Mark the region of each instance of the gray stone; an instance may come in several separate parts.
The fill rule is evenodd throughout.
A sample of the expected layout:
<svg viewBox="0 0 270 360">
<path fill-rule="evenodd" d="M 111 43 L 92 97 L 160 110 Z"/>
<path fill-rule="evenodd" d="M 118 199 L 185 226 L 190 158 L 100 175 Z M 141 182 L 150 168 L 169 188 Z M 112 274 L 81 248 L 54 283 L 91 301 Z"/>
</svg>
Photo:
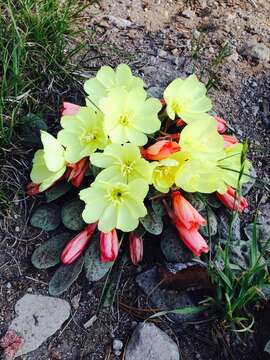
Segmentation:
<svg viewBox="0 0 270 360">
<path fill-rule="evenodd" d="M 126 350 L 125 360 L 179 360 L 179 353 L 178 348 L 176 344 L 168 335 L 155 325 L 152 323 L 140 323 L 137 327 L 133 333 Z"/>
<path fill-rule="evenodd" d="M 113 349 L 114 351 L 118 351 L 122 349 L 123 347 L 123 343 L 122 341 L 118 339 L 114 339 L 113 342 Z"/>
<path fill-rule="evenodd" d="M 178 309 L 180 308 L 197 306 L 200 299 L 196 295 L 196 293 L 191 291 L 181 292 L 174 290 L 169 290 L 160 286 L 160 278 L 157 272 L 157 268 L 155 266 L 149 270 L 141 274 L 136 277 L 136 281 L 139 286 L 145 293 L 148 297 L 153 305 L 158 308 L 163 309 Z M 168 317 L 176 323 L 182 325 L 186 321 L 194 321 L 202 318 L 201 314 L 168 314 Z"/>
<path fill-rule="evenodd" d="M 110 22 L 119 28 L 120 28 L 124 29 L 132 26 L 132 22 L 128 20 L 121 18 L 115 17 L 111 15 L 109 15 L 108 18 Z"/>
<path fill-rule="evenodd" d="M 183 9 L 182 16 L 189 19 L 190 19 L 196 16 L 195 12 L 188 8 L 184 10 Z"/>
<path fill-rule="evenodd" d="M 266 63 L 270 61 L 270 50 L 266 45 L 262 43 L 258 43 L 256 39 L 252 39 L 250 40 L 244 44 L 241 50 L 241 54 L 247 58 L 251 60 L 254 60 L 259 62 Z"/>
<path fill-rule="evenodd" d="M 150 87 L 147 91 L 148 95 L 152 97 L 158 98 L 162 98 L 163 96 L 163 88 L 157 86 L 154 86 Z"/>
<path fill-rule="evenodd" d="M 24 341 L 22 346 L 16 354 L 16 357 L 26 354 L 36 349 L 49 337 L 55 333 L 70 316 L 70 306 L 68 302 L 62 299 L 38 295 L 25 294 L 15 305 L 15 311 L 18 316 L 14 319 L 8 329 L 14 331 L 23 338 Z"/>
</svg>

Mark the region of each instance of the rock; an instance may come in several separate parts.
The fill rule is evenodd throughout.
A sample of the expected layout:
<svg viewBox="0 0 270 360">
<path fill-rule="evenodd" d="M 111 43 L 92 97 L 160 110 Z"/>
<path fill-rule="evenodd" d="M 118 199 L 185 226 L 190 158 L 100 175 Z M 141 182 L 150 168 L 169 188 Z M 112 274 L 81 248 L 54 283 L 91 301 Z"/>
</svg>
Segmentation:
<svg viewBox="0 0 270 360">
<path fill-rule="evenodd" d="M 125 360 L 140 360 L 144 359 L 151 360 L 179 360 L 179 353 L 178 348 L 176 344 L 168 335 L 155 325 L 152 323 L 140 323 L 137 327 L 133 333 L 126 350 Z"/>
<path fill-rule="evenodd" d="M 229 228 L 231 220 L 232 214 L 233 213 L 229 210 L 225 210 L 224 208 L 219 208 L 221 209 L 217 209 L 218 221 L 218 231 L 220 239 L 222 239 L 227 240 L 227 239 L 229 235 Z M 240 219 L 237 215 L 233 222 L 231 235 L 232 241 L 239 241 L 241 240 Z"/>
<path fill-rule="evenodd" d="M 189 19 L 190 19 L 196 16 L 195 12 L 188 8 L 184 10 L 183 9 L 182 16 Z"/>
<path fill-rule="evenodd" d="M 202 298 L 199 298 L 195 292 L 187 291 L 189 292 L 181 292 L 174 290 L 170 290 L 160 287 L 160 277 L 158 276 L 157 267 L 154 267 L 149 270 L 145 272 L 140 274 L 136 277 L 136 281 L 138 285 L 148 296 L 153 305 L 161 309 L 173 309 L 187 307 L 197 306 L 198 302 Z M 182 325 L 186 321 L 191 321 L 201 319 L 200 314 L 169 314 L 168 316 L 175 322 Z"/>
<path fill-rule="evenodd" d="M 123 348 L 123 343 L 122 341 L 118 339 L 114 339 L 113 342 L 113 348 L 114 352 L 119 351 Z"/>
<path fill-rule="evenodd" d="M 167 58 L 169 55 L 165 50 L 161 49 L 159 49 L 158 52 L 158 56 L 160 57 Z"/>
<path fill-rule="evenodd" d="M 115 17 L 111 15 L 110 16 L 109 14 L 108 19 L 111 23 L 119 28 L 125 29 L 126 28 L 131 27 L 132 23 L 131 21 L 121 18 Z"/>
<path fill-rule="evenodd" d="M 270 50 L 267 46 L 262 43 L 258 43 L 256 39 L 251 39 L 245 43 L 240 51 L 242 55 L 251 60 L 254 60 L 259 62 L 266 63 L 270 61 Z"/>
<path fill-rule="evenodd" d="M 16 357 L 26 354 L 36 349 L 49 337 L 55 333 L 69 317 L 70 313 L 70 304 L 64 300 L 40 295 L 25 294 L 15 305 L 15 311 L 17 316 L 10 325 L 8 331 L 16 334 L 23 339 L 23 343 L 15 354 Z"/>
</svg>

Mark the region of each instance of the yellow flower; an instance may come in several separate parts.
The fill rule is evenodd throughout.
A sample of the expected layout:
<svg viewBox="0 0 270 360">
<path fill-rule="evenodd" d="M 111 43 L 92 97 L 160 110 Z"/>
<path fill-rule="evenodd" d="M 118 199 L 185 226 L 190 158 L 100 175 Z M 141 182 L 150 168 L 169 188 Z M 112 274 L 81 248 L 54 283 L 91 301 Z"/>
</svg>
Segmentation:
<svg viewBox="0 0 270 360">
<path fill-rule="evenodd" d="M 85 157 L 90 155 L 98 149 L 104 149 L 108 142 L 108 139 L 103 130 L 103 115 L 99 110 L 89 107 L 81 107 L 80 111 L 76 114 L 63 116 L 61 120 L 61 125 L 64 129 L 58 132 L 58 139 L 60 143 L 66 147 L 66 160 L 71 163 L 75 163 Z"/>
<path fill-rule="evenodd" d="M 194 74 L 183 80 L 179 78 L 172 81 L 164 91 L 164 98 L 166 102 L 167 106 L 166 108 L 168 116 L 174 121 L 176 115 L 182 119 L 187 123 L 189 123 L 195 120 L 204 120 L 207 111 L 211 110 L 212 105 L 210 99 L 206 95 L 207 90 L 204 84 L 200 82 Z"/>
<path fill-rule="evenodd" d="M 109 144 L 105 149 L 103 153 L 95 153 L 91 155 L 90 160 L 92 164 L 96 166 L 102 168 L 106 169 L 100 172 L 96 179 L 104 181 L 123 182 L 127 183 L 134 180 L 139 178 L 144 179 L 147 183 L 151 183 L 152 171 L 152 166 L 146 160 L 142 158 L 139 148 L 132 144 L 128 143 L 123 145 L 117 144 Z"/>
<path fill-rule="evenodd" d="M 170 158 L 166 158 L 168 159 L 160 160 L 162 161 L 152 163 L 153 167 L 154 166 L 152 179 L 153 185 L 157 190 L 163 193 L 167 193 L 175 182 L 175 176 L 177 171 L 179 167 L 179 163 L 177 160 Z"/>
<path fill-rule="evenodd" d="M 182 131 L 180 135 L 180 140 L 179 142 L 181 150 L 189 154 L 189 158 L 198 159 L 204 159 L 211 160 L 222 158 L 224 151 L 224 140 L 222 136 L 217 131 L 216 122 L 214 118 L 208 115 L 207 116 L 204 121 L 195 121 L 187 125 Z"/>
<path fill-rule="evenodd" d="M 151 134 L 160 129 L 160 121 L 158 118 L 158 112 L 160 111 L 161 107 L 159 100 L 152 98 L 146 99 L 146 92 L 141 88 L 135 88 L 129 91 L 129 92 L 121 88 L 118 88 L 111 91 L 107 97 L 100 102 L 100 108 L 104 114 L 104 128 L 106 133 L 111 139 L 112 143 L 122 144 L 129 142 L 139 146 L 141 146 L 147 143 L 148 139 L 145 134 Z"/>
<path fill-rule="evenodd" d="M 241 168 L 241 157 L 243 148 L 243 144 L 237 143 L 225 149 L 225 156 L 219 160 L 217 165 L 220 171 L 219 172 L 220 185 L 218 191 L 221 195 L 227 191 L 228 185 L 236 189 L 238 186 L 239 175 Z M 240 185 L 249 181 L 249 176 L 244 174 L 248 174 L 251 165 L 249 161 L 245 159 L 243 175 L 240 180 Z"/>
<path fill-rule="evenodd" d="M 127 232 L 135 230 L 139 223 L 139 218 L 148 214 L 143 202 L 148 190 L 148 185 L 143 179 L 136 179 L 127 184 L 116 182 L 117 183 L 110 182 L 96 181 L 92 183 L 90 188 L 85 189 L 80 192 L 80 198 L 87 204 L 82 214 L 82 216 L 85 222 L 90 224 L 98 221 L 98 229 L 101 231 L 106 233 L 115 228 Z"/>
<path fill-rule="evenodd" d="M 44 131 L 41 131 L 41 140 L 43 144 L 43 150 L 38 150 L 35 154 L 33 160 L 33 166 L 30 175 L 31 180 L 36 184 L 40 184 L 39 189 L 41 192 L 47 189 L 54 183 L 61 178 L 64 173 L 66 169 L 65 150 L 52 135 Z"/>
<path fill-rule="evenodd" d="M 109 66 L 102 66 L 97 73 L 96 77 L 90 79 L 85 82 L 84 88 L 90 99 L 86 99 L 87 106 L 93 103 L 99 106 L 100 100 L 108 95 L 109 92 L 114 89 L 119 87 L 128 91 L 134 88 L 143 88 L 144 84 L 141 79 L 132 75 L 131 70 L 128 65 L 124 64 L 117 65 L 116 72 Z"/>
</svg>

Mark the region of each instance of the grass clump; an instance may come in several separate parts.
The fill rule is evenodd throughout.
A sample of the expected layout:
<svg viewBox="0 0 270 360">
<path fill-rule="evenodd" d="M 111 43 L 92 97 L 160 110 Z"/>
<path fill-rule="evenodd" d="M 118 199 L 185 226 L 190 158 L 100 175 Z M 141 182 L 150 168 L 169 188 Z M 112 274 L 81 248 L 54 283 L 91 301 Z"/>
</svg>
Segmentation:
<svg viewBox="0 0 270 360">
<path fill-rule="evenodd" d="M 80 30 L 78 26 L 84 7 L 76 1 L 68 0 L 64 2 L 57 0 L 0 0 L 0 70 L 1 74 L 0 91 L 0 138 L 1 144 L 7 144 L 11 140 L 14 130 L 22 113 L 30 111 L 42 103 L 44 104 L 47 97 L 66 83 L 67 79 L 71 79 L 70 73 L 74 68 L 71 64 L 71 57 L 80 50 L 83 45 L 73 46 L 75 37 Z"/>
</svg>

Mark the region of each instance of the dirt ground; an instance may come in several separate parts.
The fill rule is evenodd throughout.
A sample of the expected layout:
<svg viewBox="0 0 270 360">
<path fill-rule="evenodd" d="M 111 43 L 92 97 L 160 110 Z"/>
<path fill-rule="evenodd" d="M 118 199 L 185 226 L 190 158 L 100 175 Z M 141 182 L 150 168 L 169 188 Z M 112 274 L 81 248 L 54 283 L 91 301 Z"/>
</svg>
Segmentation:
<svg viewBox="0 0 270 360">
<path fill-rule="evenodd" d="M 253 39 L 269 47 L 270 41 L 270 3 L 266 0 L 229 0 L 225 1 L 203 0 L 170 1 L 160 0 L 130 0 L 115 1 L 103 0 L 91 6 L 85 13 L 82 23 L 89 35 L 87 47 L 80 58 L 74 59 L 84 68 L 83 75 L 87 77 L 95 73 L 99 66 L 107 64 L 114 66 L 122 62 L 128 63 L 144 80 L 150 94 L 161 97 L 163 88 L 177 76 L 186 76 L 194 71 L 206 82 L 213 60 L 221 47 L 228 41 L 231 54 L 226 57 L 218 73 L 219 85 L 217 89 L 211 89 L 210 94 L 214 104 L 215 111 L 226 119 L 240 140 L 248 139 L 250 146 L 249 158 L 253 161 L 258 178 L 269 182 L 270 115 L 266 110 L 270 103 L 270 64 L 262 61 L 253 61 L 243 56 L 242 50 L 248 40 Z M 63 297 L 72 303 L 72 317 L 64 327 L 37 350 L 19 359 L 38 360 L 58 359 L 67 360 L 87 359 L 91 360 L 106 359 L 123 359 L 114 355 L 111 349 L 112 339 L 120 339 L 126 343 L 134 327 L 140 319 L 123 310 L 120 299 L 130 306 L 138 307 L 145 302 L 145 297 L 137 288 L 134 280 L 137 274 L 149 268 L 154 263 L 151 253 L 151 244 L 148 244 L 143 264 L 137 269 L 129 264 L 125 265 L 116 303 L 112 309 L 104 309 L 93 326 L 86 330 L 83 325 L 87 321 L 95 314 L 104 282 L 88 284 L 82 275 Z M 38 203 L 24 197 L 23 191 L 19 191 L 10 210 L 1 221 L 0 246 L 0 334 L 4 333 L 14 316 L 14 303 L 26 293 L 48 295 L 47 285 L 53 271 L 36 271 L 29 261 L 34 248 L 45 240 L 48 235 L 34 230 L 27 224 L 33 208 Z M 250 343 L 247 348 L 241 343 L 231 356 L 223 352 L 222 343 L 209 325 L 197 325 L 184 328 L 176 328 L 164 322 L 163 326 L 178 344 L 183 360 L 201 360 L 238 358 L 245 359 L 267 359 L 260 348 L 260 341 Z M 31 158 L 31 149 L 28 157 L 23 150 L 20 158 L 11 159 L 11 180 L 21 185 L 22 190 L 27 180 Z M 251 211 L 244 216 L 248 219 L 252 217 L 252 212 L 260 202 L 264 204 L 269 202 L 269 187 L 258 184 L 249 196 Z M 201 49 L 197 60 L 194 54 L 194 43 L 199 44 Z M 74 94 L 70 91 L 65 96 L 65 100 L 74 100 Z"/>
</svg>

